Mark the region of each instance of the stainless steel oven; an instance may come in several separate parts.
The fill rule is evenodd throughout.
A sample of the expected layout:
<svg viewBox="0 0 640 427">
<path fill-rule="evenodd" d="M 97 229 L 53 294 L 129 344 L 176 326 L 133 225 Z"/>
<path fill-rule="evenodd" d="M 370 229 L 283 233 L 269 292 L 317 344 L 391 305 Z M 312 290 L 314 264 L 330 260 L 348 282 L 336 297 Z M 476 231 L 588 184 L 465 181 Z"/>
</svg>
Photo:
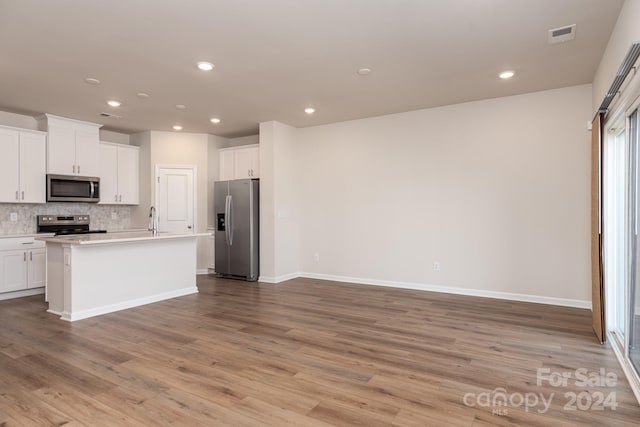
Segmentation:
<svg viewBox="0 0 640 427">
<path fill-rule="evenodd" d="M 47 202 L 79 202 L 96 203 L 100 201 L 100 179 L 97 177 L 90 177 L 59 175 L 48 174 L 47 177 Z"/>
</svg>

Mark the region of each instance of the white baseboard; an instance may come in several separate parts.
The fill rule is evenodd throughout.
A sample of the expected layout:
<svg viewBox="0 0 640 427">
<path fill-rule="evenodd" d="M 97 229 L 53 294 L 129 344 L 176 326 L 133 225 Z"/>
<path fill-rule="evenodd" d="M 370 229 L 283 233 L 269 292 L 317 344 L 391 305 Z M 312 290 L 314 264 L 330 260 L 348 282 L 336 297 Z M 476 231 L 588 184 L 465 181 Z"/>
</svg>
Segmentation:
<svg viewBox="0 0 640 427">
<path fill-rule="evenodd" d="M 67 321 L 71 322 L 113 312 L 161 301 L 182 296 L 198 293 L 197 287 L 190 287 L 172 291 L 119 303 L 106 305 L 86 310 L 82 310 L 72 313 L 65 311 L 61 313 L 61 319 Z"/>
<path fill-rule="evenodd" d="M 289 280 L 294 279 L 298 277 L 302 277 L 301 274 L 303 273 L 301 273 L 297 272 L 274 277 L 260 275 L 258 279 L 259 282 L 276 284 L 279 283 Z"/>
<path fill-rule="evenodd" d="M 204 269 L 197 269 L 196 271 L 196 275 L 201 275 L 210 274 L 210 269 L 206 268 Z"/>
<path fill-rule="evenodd" d="M 334 281 L 359 284 L 400 288 L 462 295 L 483 297 L 526 302 L 545 304 L 578 308 L 591 309 L 591 301 L 569 299 L 541 296 L 513 293 L 453 287 L 406 282 L 391 281 L 343 276 L 330 275 L 314 273 L 302 272 L 297 274 L 300 277 Z"/>
<path fill-rule="evenodd" d="M 4 293 L 0 293 L 0 300 L 4 300 L 23 297 L 41 294 L 45 294 L 45 289 L 44 287 L 38 288 L 22 290 L 18 291 Z"/>
</svg>

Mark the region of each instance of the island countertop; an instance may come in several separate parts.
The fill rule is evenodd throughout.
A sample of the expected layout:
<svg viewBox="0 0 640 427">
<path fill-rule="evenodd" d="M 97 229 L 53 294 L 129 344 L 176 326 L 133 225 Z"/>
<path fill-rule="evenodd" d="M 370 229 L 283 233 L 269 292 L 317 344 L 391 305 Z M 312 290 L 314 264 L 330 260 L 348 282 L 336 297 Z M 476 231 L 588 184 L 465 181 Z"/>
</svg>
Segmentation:
<svg viewBox="0 0 640 427">
<path fill-rule="evenodd" d="M 151 232 L 147 231 L 139 231 L 137 232 L 98 233 L 48 237 L 39 237 L 35 239 L 46 242 L 67 245 L 92 245 L 118 243 L 135 242 L 150 240 L 179 239 L 208 236 L 212 233 L 182 233 L 160 232 L 155 235 Z"/>
</svg>

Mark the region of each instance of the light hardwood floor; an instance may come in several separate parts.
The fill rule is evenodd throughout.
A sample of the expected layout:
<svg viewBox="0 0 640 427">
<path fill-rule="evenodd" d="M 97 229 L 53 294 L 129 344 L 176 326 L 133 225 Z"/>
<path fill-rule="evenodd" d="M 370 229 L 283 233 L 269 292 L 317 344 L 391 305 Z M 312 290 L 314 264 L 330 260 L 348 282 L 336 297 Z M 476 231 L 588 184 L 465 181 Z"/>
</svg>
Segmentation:
<svg viewBox="0 0 640 427">
<path fill-rule="evenodd" d="M 197 279 L 200 293 L 69 324 L 46 312 L 42 295 L 0 302 L 0 426 L 28 425 L 109 426 L 144 425 L 322 426 L 331 425 L 483 426 L 498 425 L 557 426 L 571 425 L 640 426 L 640 409 L 609 346 L 597 344 L 590 327 L 590 312 L 585 310 L 407 290 L 300 279 L 276 285 L 224 280 L 201 276 Z M 574 375 L 577 368 L 617 375 L 616 386 L 579 386 L 573 376 L 565 386 L 537 385 L 537 368 L 548 368 L 550 374 L 568 372 Z M 573 392 L 582 407 L 614 392 L 617 410 L 566 410 Z M 513 406 L 486 406 L 482 398 L 497 388 L 503 388 Z M 519 405 L 521 395 L 533 403 L 533 396 L 552 400 L 547 413 L 542 403 L 527 410 Z"/>
</svg>

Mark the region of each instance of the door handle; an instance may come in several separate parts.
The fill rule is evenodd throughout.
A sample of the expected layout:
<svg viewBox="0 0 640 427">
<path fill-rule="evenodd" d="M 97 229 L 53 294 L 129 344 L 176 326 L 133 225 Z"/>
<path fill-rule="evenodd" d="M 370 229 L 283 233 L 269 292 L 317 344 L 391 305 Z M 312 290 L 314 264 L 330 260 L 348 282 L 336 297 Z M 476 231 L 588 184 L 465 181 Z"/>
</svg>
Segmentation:
<svg viewBox="0 0 640 427">
<path fill-rule="evenodd" d="M 229 242 L 229 246 L 233 245 L 233 232 L 234 220 L 233 203 L 233 199 L 231 195 L 227 196 L 229 197 L 230 203 L 229 202 L 230 210 L 229 208 L 230 215 L 227 223 L 229 228 L 229 237 L 230 235 Z"/>
<path fill-rule="evenodd" d="M 186 227 L 190 230 L 192 229 L 192 226 L 190 225 Z"/>
<path fill-rule="evenodd" d="M 228 246 L 230 246 L 231 245 L 230 240 L 230 225 L 231 227 L 230 220 L 230 200 L 231 196 L 227 195 L 225 199 L 225 237 Z"/>
</svg>

